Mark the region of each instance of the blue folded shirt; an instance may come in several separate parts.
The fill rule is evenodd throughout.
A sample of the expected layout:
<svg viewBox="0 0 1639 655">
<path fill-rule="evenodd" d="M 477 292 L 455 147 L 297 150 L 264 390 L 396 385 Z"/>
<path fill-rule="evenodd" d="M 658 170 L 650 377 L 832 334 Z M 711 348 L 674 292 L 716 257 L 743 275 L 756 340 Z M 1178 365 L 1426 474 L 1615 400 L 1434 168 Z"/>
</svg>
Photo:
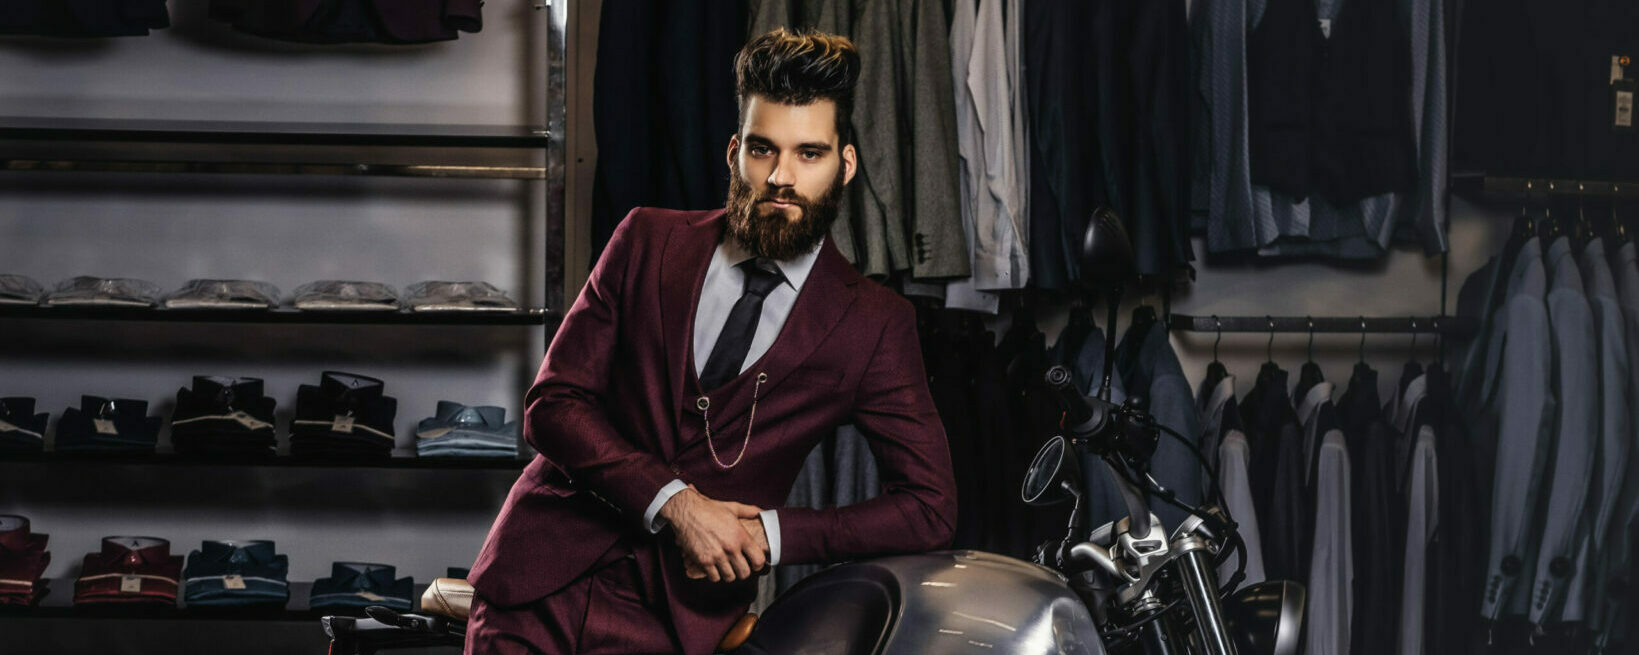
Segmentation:
<svg viewBox="0 0 1639 655">
<path fill-rule="evenodd" d="M 389 565 L 370 563 L 348 562 L 334 562 L 331 577 L 315 580 L 310 597 L 310 608 L 317 609 L 364 608 L 371 606 L 384 606 L 395 610 L 408 612 L 412 610 L 413 577 L 395 578 L 395 568 Z"/>
<path fill-rule="evenodd" d="M 247 541 L 204 541 L 200 550 L 191 551 L 184 573 L 185 583 L 185 601 L 188 606 L 215 607 L 283 607 L 290 597 L 287 577 L 289 565 L 287 556 L 275 552 L 274 542 L 263 540 Z"/>
</svg>

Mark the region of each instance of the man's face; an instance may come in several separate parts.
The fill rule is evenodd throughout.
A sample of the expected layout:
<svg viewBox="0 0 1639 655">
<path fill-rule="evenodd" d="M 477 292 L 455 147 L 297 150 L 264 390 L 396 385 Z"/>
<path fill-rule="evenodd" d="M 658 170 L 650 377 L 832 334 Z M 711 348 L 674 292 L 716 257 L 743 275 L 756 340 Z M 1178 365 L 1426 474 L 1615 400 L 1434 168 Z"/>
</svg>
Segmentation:
<svg viewBox="0 0 1639 655">
<path fill-rule="evenodd" d="M 812 250 L 829 230 L 839 211 L 842 191 L 855 173 L 856 156 L 852 146 L 839 147 L 840 139 L 836 129 L 836 104 L 826 99 L 802 106 L 781 104 L 755 95 L 747 99 L 740 132 L 730 139 L 727 156 L 731 175 L 728 202 L 728 233 L 755 256 L 784 260 Z"/>
</svg>

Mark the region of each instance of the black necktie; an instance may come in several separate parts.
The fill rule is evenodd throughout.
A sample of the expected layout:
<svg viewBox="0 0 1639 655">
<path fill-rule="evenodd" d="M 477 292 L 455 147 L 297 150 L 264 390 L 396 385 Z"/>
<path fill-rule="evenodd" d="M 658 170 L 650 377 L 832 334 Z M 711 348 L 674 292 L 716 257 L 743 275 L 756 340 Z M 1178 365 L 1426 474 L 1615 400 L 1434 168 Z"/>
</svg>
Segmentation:
<svg viewBox="0 0 1639 655">
<path fill-rule="evenodd" d="M 708 391 L 718 388 L 739 374 L 757 329 L 764 298 L 785 279 L 778 269 L 771 271 L 756 265 L 757 260 L 753 259 L 736 265 L 744 272 L 745 280 L 742 295 L 733 307 L 700 375 L 701 389 Z"/>
</svg>

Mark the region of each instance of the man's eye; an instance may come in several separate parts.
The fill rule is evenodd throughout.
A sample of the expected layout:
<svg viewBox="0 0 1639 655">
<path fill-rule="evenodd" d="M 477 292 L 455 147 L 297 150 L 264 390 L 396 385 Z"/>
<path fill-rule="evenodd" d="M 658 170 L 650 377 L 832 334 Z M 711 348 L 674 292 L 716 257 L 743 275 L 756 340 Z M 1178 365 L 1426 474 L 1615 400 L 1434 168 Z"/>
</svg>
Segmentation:
<svg viewBox="0 0 1639 655">
<path fill-rule="evenodd" d="M 805 151 L 801 154 L 805 159 L 812 160 L 816 160 L 821 158 L 821 153 L 817 151 L 809 150 L 811 151 Z"/>
<path fill-rule="evenodd" d="M 749 152 L 755 156 L 767 156 L 771 151 L 767 146 L 753 146 Z"/>
</svg>

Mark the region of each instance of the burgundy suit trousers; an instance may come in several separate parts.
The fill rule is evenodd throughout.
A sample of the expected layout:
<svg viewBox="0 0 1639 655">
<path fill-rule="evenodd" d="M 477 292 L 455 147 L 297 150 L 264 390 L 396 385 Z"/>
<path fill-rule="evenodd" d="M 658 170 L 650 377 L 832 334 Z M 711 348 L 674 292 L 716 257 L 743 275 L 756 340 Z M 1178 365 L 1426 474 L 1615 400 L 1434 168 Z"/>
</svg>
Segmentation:
<svg viewBox="0 0 1639 655">
<path fill-rule="evenodd" d="M 681 652 L 668 627 L 664 597 L 643 580 L 637 564 L 627 549 L 618 545 L 600 559 L 593 569 L 562 589 L 535 602 L 515 607 L 498 607 L 475 595 L 469 619 L 465 652 L 470 655 L 517 655 L 534 654 L 557 655 L 661 655 Z"/>
</svg>

